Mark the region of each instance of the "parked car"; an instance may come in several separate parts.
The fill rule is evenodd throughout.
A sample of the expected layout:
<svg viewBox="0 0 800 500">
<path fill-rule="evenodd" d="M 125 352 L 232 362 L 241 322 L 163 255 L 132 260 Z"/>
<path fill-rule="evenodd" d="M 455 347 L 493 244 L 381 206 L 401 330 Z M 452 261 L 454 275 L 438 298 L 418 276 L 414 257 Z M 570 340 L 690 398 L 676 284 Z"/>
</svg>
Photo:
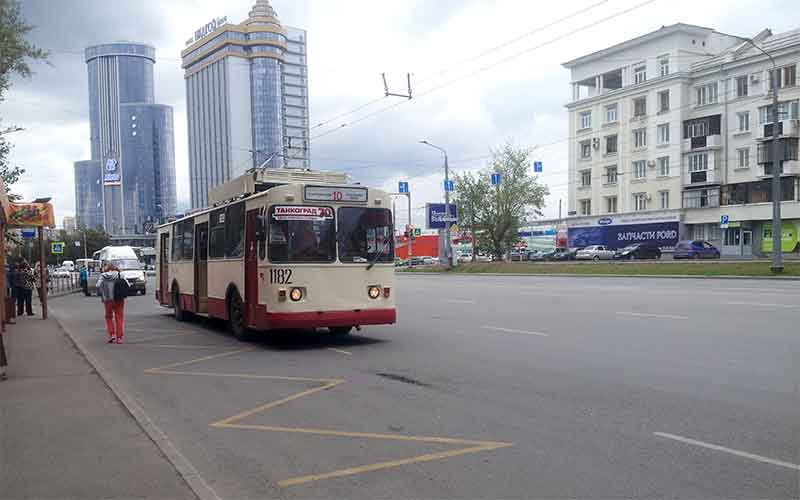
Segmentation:
<svg viewBox="0 0 800 500">
<path fill-rule="evenodd" d="M 521 251 L 516 250 L 512 250 L 509 254 L 509 260 L 513 262 L 516 261 L 521 261 L 525 260 L 526 254 L 525 254 Z"/>
<path fill-rule="evenodd" d="M 463 263 L 467 263 L 472 261 L 472 254 L 468 252 L 462 252 L 458 257 L 458 262 Z"/>
<path fill-rule="evenodd" d="M 544 256 L 548 253 L 540 250 L 530 250 L 532 251 L 528 252 L 527 259 L 529 261 L 541 261 L 545 260 Z"/>
<path fill-rule="evenodd" d="M 699 240 L 688 240 L 684 241 L 681 241 L 677 244 L 673 255 L 673 259 L 716 259 L 720 258 L 720 251 L 707 241 Z"/>
<path fill-rule="evenodd" d="M 413 266 L 424 265 L 424 261 L 425 257 L 417 256 L 411 256 L 407 261 L 407 265 L 409 266 Z"/>
<path fill-rule="evenodd" d="M 408 265 L 408 261 L 400 258 L 396 258 L 395 261 L 395 267 L 404 267 Z"/>
<path fill-rule="evenodd" d="M 592 260 L 596 261 L 603 260 L 610 260 L 614 258 L 614 251 L 603 245 L 590 245 L 581 250 L 578 251 L 575 256 L 576 260 Z"/>
<path fill-rule="evenodd" d="M 439 260 L 438 258 L 434 258 L 429 256 L 424 256 L 426 257 L 422 257 L 423 261 L 423 265 L 433 265 L 438 264 Z"/>
<path fill-rule="evenodd" d="M 491 255 L 482 253 L 478 253 L 476 256 L 476 261 L 479 262 L 490 262 L 494 259 Z"/>
<path fill-rule="evenodd" d="M 543 260 L 548 261 L 571 261 L 576 259 L 576 254 L 582 248 L 575 247 L 573 248 L 557 248 L 551 251 L 547 252 L 543 254 Z"/>
<path fill-rule="evenodd" d="M 641 259 L 661 259 L 661 251 L 657 244 L 644 242 L 642 243 L 635 243 L 620 249 L 618 249 L 614 255 L 614 259 L 620 260 Z"/>
<path fill-rule="evenodd" d="M 69 278 L 72 276 L 72 272 L 69 269 L 61 267 L 63 268 L 58 268 L 50 272 L 50 277 L 53 278 L 57 278 L 61 279 L 65 278 Z"/>
</svg>

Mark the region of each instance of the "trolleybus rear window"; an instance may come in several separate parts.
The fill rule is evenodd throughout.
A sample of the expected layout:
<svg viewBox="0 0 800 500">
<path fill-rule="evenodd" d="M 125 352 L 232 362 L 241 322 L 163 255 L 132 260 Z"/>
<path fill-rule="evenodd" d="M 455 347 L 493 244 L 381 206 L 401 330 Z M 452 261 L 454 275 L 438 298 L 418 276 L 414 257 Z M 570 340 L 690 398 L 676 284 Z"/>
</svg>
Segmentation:
<svg viewBox="0 0 800 500">
<path fill-rule="evenodd" d="M 375 262 L 393 262 L 394 258 L 392 218 L 391 212 L 387 209 L 352 207 L 343 207 L 338 210 L 338 226 L 339 258 L 340 262 L 356 263 Z"/>
<path fill-rule="evenodd" d="M 272 206 L 269 212 L 268 251 L 270 262 L 334 262 L 336 257 L 336 239 L 333 209 L 328 207 L 305 207 L 294 205 L 290 206 Z"/>
</svg>

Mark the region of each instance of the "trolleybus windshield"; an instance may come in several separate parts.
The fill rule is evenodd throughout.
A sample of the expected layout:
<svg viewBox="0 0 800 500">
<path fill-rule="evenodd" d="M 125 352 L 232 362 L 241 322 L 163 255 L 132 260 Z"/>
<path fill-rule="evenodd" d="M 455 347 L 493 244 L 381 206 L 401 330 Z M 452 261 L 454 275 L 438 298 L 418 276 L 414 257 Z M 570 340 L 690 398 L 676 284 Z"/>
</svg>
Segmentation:
<svg viewBox="0 0 800 500">
<path fill-rule="evenodd" d="M 338 210 L 338 228 L 339 258 L 341 262 L 355 263 L 380 262 L 394 262 L 391 212 L 387 209 L 355 207 L 343 207 Z"/>
</svg>

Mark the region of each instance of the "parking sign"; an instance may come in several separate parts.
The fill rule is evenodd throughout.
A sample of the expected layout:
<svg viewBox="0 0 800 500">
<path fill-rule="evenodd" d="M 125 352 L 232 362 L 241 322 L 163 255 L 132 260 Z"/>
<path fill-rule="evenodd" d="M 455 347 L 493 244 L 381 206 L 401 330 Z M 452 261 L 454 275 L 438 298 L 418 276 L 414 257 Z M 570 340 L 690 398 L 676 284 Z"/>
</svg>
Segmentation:
<svg viewBox="0 0 800 500">
<path fill-rule="evenodd" d="M 720 222 L 720 228 L 723 229 L 727 229 L 729 226 L 729 216 L 727 215 L 721 215 Z"/>
</svg>

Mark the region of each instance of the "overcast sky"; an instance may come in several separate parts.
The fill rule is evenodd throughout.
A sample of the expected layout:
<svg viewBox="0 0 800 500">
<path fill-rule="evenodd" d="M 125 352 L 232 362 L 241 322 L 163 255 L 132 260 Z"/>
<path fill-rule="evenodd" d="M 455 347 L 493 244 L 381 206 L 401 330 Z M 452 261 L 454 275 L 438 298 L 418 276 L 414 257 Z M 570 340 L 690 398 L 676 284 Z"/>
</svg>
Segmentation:
<svg viewBox="0 0 800 500">
<path fill-rule="evenodd" d="M 283 24 L 307 29 L 312 139 L 313 168 L 347 171 L 355 181 L 396 191 L 397 180 L 409 180 L 413 195 L 414 223 L 423 224 L 423 203 L 441 200 L 442 154 L 418 143 L 424 138 L 447 149 L 453 171 L 484 168 L 490 149 L 508 141 L 524 146 L 547 145 L 536 150 L 534 156 L 545 163 L 541 181 L 551 186 L 545 216 L 558 216 L 558 200 L 567 198 L 567 114 L 564 106 L 569 95 L 569 73 L 560 63 L 677 22 L 708 26 L 727 33 L 750 36 L 767 27 L 779 32 L 800 27 L 795 0 L 654 0 L 638 9 L 592 26 L 598 21 L 642 3 L 646 0 L 583 0 L 567 2 L 521 0 L 271 0 Z M 143 41 L 156 47 L 155 84 L 156 102 L 175 108 L 175 149 L 179 206 L 189 206 L 185 89 L 179 53 L 194 30 L 217 16 L 227 16 L 230 23 L 245 20 L 253 0 L 22 0 L 23 14 L 36 27 L 29 40 L 52 52 L 49 64 L 35 63 L 33 79 L 16 80 L 0 110 L 4 123 L 21 125 L 27 130 L 7 136 L 15 145 L 11 160 L 28 171 L 15 190 L 28 199 L 38 196 L 53 196 L 59 225 L 63 216 L 74 214 L 73 162 L 90 158 L 87 77 L 82 49 L 88 45 L 119 40 Z M 386 98 L 351 115 L 334 120 L 329 119 L 384 95 L 380 73 L 386 72 L 393 92 L 405 90 L 405 74 L 411 71 L 414 99 Z M 521 38 L 525 34 L 566 17 L 564 21 Z M 398 207 L 398 224 L 405 222 L 405 208 Z M 518 38 L 500 49 L 488 50 Z"/>
</svg>

